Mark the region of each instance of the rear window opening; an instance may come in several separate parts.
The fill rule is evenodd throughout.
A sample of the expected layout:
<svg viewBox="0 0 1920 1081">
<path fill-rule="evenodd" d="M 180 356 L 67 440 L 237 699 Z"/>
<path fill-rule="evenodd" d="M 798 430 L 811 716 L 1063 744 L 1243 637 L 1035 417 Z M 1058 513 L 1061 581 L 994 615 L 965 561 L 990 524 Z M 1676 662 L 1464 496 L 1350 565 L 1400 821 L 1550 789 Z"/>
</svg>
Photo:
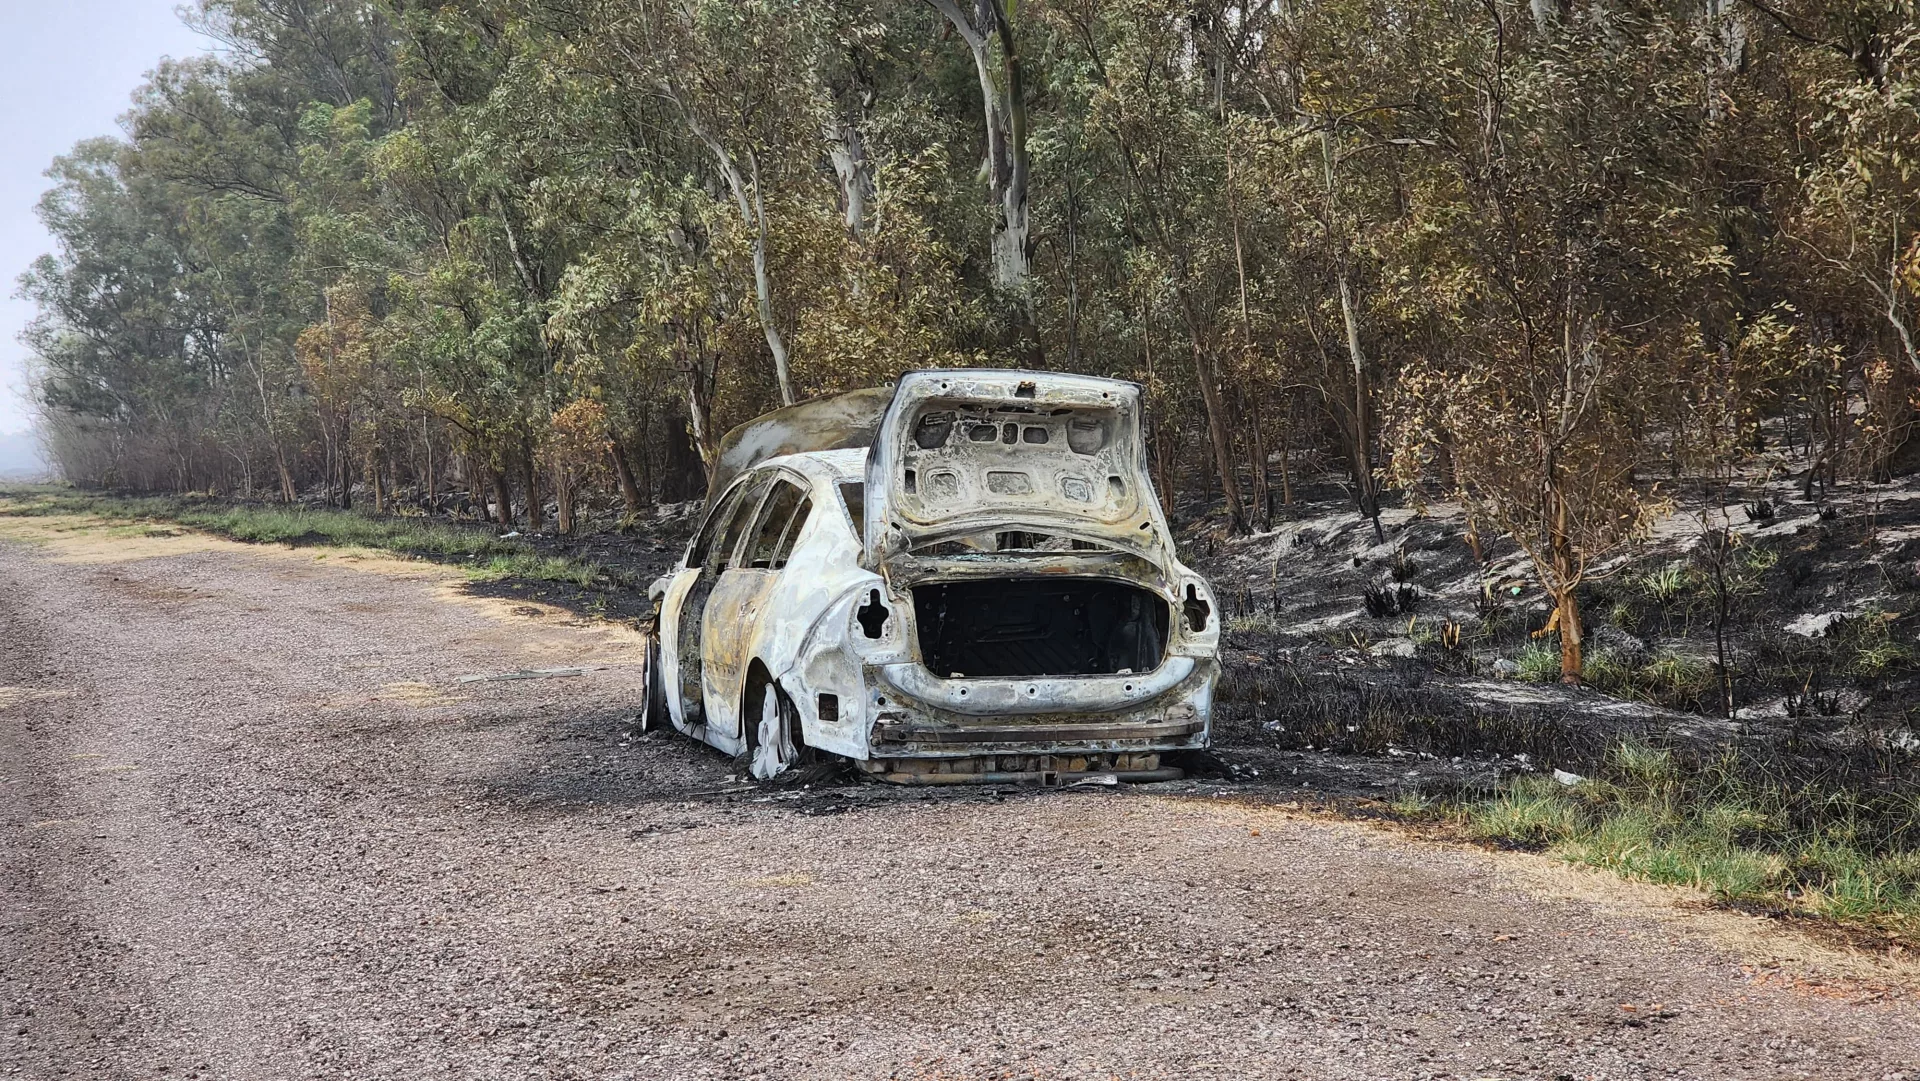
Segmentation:
<svg viewBox="0 0 1920 1081">
<path fill-rule="evenodd" d="M 918 450 L 931 451 L 950 446 L 963 447 L 968 444 L 985 444 L 1049 446 L 1063 441 L 1074 454 L 1096 456 L 1109 445 L 1114 418 L 1107 411 L 1079 412 L 1069 409 L 1056 409 L 1041 415 L 1026 407 L 999 406 L 988 408 L 933 407 L 919 414 L 912 427 L 912 442 Z M 1008 419 L 1008 414 L 1027 414 L 1023 419 Z"/>
<path fill-rule="evenodd" d="M 837 487 L 849 517 L 856 538 L 864 538 L 865 516 L 865 481 L 841 481 Z"/>
<path fill-rule="evenodd" d="M 948 678 L 992 678 L 1115 674 L 1125 671 L 1141 673 L 1157 668 L 1163 659 L 1170 612 L 1165 600 L 1144 588 L 1106 580 L 1053 578 L 954 582 L 913 588 L 917 632 L 923 661 L 934 674 Z"/>
</svg>

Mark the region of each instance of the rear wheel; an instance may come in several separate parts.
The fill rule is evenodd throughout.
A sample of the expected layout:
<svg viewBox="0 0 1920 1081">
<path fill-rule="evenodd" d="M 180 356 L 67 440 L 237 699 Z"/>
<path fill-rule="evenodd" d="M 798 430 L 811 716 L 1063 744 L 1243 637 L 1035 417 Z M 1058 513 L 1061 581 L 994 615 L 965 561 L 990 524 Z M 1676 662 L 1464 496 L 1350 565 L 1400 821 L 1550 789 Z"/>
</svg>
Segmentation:
<svg viewBox="0 0 1920 1081">
<path fill-rule="evenodd" d="M 768 780 L 780 775 L 800 761 L 805 749 L 800 735 L 798 711 L 786 693 L 775 684 L 769 683 L 762 687 L 758 695 L 759 715 L 749 737 L 749 772 L 755 779 Z"/>
<path fill-rule="evenodd" d="M 643 732 L 658 732 L 672 728 L 666 698 L 666 688 L 662 663 L 662 654 L 656 616 L 654 627 L 647 634 L 644 656 L 642 704 L 638 719 L 638 729 Z"/>
</svg>

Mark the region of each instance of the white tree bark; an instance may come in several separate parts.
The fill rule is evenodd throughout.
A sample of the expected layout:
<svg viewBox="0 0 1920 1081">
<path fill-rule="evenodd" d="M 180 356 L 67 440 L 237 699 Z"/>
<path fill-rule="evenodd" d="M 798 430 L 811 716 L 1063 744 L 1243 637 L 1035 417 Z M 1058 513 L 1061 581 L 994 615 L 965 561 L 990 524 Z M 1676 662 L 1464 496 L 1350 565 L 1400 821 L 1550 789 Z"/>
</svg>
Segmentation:
<svg viewBox="0 0 1920 1081">
<path fill-rule="evenodd" d="M 995 287 L 1019 299 L 1023 307 L 1031 309 L 1031 235 L 1028 196 L 1028 164 L 1023 74 L 1003 0 L 976 0 L 978 24 L 950 0 L 928 0 L 952 25 L 971 51 L 980 84 L 987 146 L 985 166 L 993 199 L 998 204 L 999 218 L 989 247 Z M 993 36 L 999 37 L 1004 68 L 995 64 L 990 43 Z"/>
<path fill-rule="evenodd" d="M 866 154 L 864 143 L 857 123 L 837 118 L 827 125 L 823 133 L 829 144 L 829 158 L 835 173 L 843 207 L 843 218 L 848 234 L 856 240 L 864 238 L 870 222 L 870 207 L 876 188 L 872 166 Z"/>
<path fill-rule="evenodd" d="M 750 149 L 745 156 L 750 176 L 743 174 L 735 157 L 707 128 L 672 86 L 665 86 L 665 92 L 678 106 L 692 133 L 709 149 L 734 199 L 743 224 L 753 232 L 752 252 L 757 314 L 774 363 L 776 380 L 782 405 L 792 405 L 797 401 L 791 378 L 789 351 L 773 316 L 767 257 L 768 231 L 761 180 L 756 156 Z"/>
</svg>

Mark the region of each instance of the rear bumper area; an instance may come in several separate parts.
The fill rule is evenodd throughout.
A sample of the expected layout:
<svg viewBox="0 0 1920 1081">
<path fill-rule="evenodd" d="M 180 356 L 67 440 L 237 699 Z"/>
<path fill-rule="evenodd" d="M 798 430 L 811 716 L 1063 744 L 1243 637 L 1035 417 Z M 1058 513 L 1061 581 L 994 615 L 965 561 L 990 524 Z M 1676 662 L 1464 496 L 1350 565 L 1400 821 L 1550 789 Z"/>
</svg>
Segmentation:
<svg viewBox="0 0 1920 1081">
<path fill-rule="evenodd" d="M 1149 783 L 1183 778 L 1184 770 L 1162 765 L 1162 756 L 1154 752 L 1076 756 L 1034 755 L 1004 755 L 949 759 L 883 759 L 860 763 L 861 769 L 877 780 L 908 785 L 1005 784 L 1034 784 L 1053 787 L 1083 784 Z"/>
<path fill-rule="evenodd" d="M 1218 673 L 1217 660 L 1180 658 L 1181 678 L 1145 700 L 1137 698 L 1116 709 L 1102 686 L 1086 687 L 1091 702 L 1077 704 L 1069 686 L 1081 680 L 1047 680 L 1063 692 L 1032 703 L 1031 711 L 1007 710 L 986 715 L 949 709 L 901 691 L 903 680 L 882 678 L 875 683 L 890 690 L 869 731 L 869 757 L 876 760 L 953 759 L 1014 756 L 1074 759 L 1205 748 L 1209 742 L 1213 692 Z M 1102 677 L 1084 681 L 1096 685 L 1117 677 Z"/>
<path fill-rule="evenodd" d="M 1018 748 L 1027 752 L 1038 746 L 1058 752 L 1083 744 L 1104 743 L 1187 746 L 1186 740 L 1207 728 L 1205 720 L 1191 719 L 1128 723 L 1100 720 L 1064 723 L 987 725 L 978 723 L 949 728 L 882 722 L 874 727 L 875 750 L 892 752 L 905 745 L 966 745 L 968 753 L 987 753 Z"/>
</svg>

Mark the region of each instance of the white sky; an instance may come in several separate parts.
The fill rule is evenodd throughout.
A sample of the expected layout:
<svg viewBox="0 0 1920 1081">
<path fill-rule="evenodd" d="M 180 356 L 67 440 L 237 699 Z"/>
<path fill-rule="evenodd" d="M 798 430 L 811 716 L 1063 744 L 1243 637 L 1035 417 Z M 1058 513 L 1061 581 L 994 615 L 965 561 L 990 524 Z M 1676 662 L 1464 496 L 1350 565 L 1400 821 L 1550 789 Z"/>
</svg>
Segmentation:
<svg viewBox="0 0 1920 1081">
<path fill-rule="evenodd" d="M 48 184 L 43 174 L 53 158 L 84 138 L 119 133 L 117 118 L 129 108 L 132 92 L 162 56 L 185 56 L 206 51 L 211 43 L 189 30 L 178 17 L 173 0 L 0 0 L 0 42 L 5 42 L 5 60 L 0 62 L 0 435 L 28 428 L 28 415 L 23 397 L 25 348 L 15 340 L 34 312 L 31 305 L 14 297 L 18 277 L 35 258 L 53 248 L 32 209 Z"/>
</svg>

